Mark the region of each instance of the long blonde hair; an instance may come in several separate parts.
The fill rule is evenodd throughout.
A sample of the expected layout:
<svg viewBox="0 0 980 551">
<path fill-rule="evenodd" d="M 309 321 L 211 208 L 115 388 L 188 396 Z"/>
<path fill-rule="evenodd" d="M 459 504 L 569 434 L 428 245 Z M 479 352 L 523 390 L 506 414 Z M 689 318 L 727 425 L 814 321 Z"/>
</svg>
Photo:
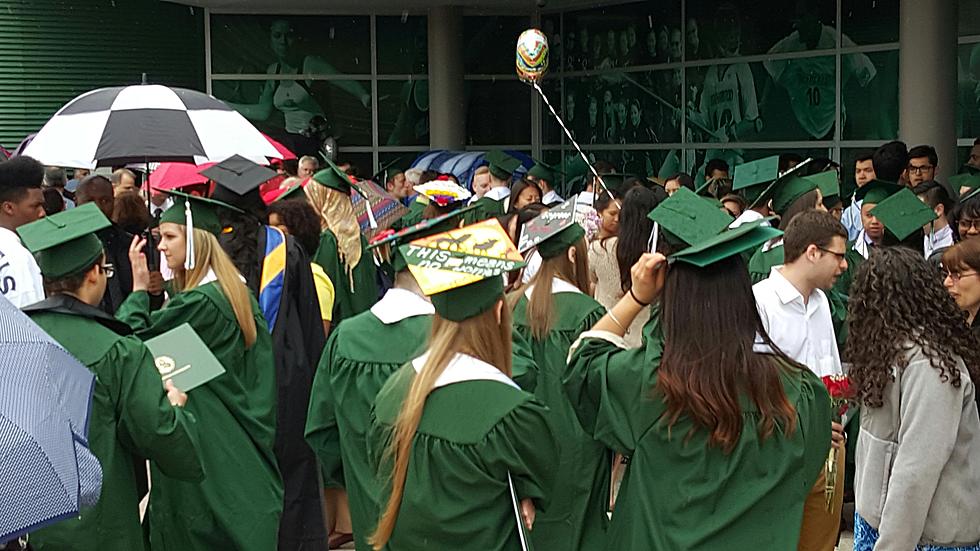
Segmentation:
<svg viewBox="0 0 980 551">
<path fill-rule="evenodd" d="M 309 201 L 320 216 L 321 231 L 331 230 L 337 240 L 339 257 L 344 266 L 348 276 L 351 289 L 353 289 L 353 278 L 352 271 L 360 262 L 362 254 L 360 240 L 361 232 L 350 197 L 345 194 L 317 183 L 311 182 L 303 188 Z"/>
<path fill-rule="evenodd" d="M 197 287 L 207 274 L 209 270 L 213 270 L 219 286 L 232 308 L 243 336 L 246 348 L 250 348 L 256 341 L 257 331 L 251 308 L 251 293 L 242 281 L 240 273 L 230 258 L 220 246 L 216 237 L 207 231 L 194 228 L 194 251 L 196 258 L 195 267 L 190 270 L 174 270 L 174 280 L 177 291 L 185 291 Z M 186 232 L 186 226 L 180 227 Z"/>
<path fill-rule="evenodd" d="M 584 293 L 588 294 L 590 290 L 587 244 L 583 236 L 570 248 L 575 250 L 575 259 L 574 264 L 568 257 L 567 252 L 548 259 L 544 259 L 538 271 L 530 283 L 533 287 L 527 306 L 526 312 L 527 322 L 533 338 L 541 341 L 546 338 L 554 322 L 553 279 L 556 277 L 574 285 Z"/>
<path fill-rule="evenodd" d="M 423 413 L 425 403 L 437 380 L 457 353 L 469 354 L 494 366 L 506 375 L 511 376 L 512 358 L 511 325 L 509 309 L 504 307 L 498 324 L 495 307 L 480 315 L 460 322 L 454 322 L 441 318 L 437 313 L 434 317 L 428 357 L 425 365 L 413 380 L 395 423 L 390 432 L 386 457 L 394 461 L 390 477 L 391 493 L 375 531 L 368 540 L 375 550 L 381 550 L 390 539 L 396 522 L 404 492 L 407 475 L 410 450 Z"/>
</svg>

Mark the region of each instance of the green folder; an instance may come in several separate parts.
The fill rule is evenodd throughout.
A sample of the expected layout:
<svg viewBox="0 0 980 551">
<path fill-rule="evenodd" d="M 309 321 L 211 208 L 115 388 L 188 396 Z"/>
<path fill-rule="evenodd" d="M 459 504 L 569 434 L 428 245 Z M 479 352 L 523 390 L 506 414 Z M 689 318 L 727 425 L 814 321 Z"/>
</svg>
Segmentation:
<svg viewBox="0 0 980 551">
<path fill-rule="evenodd" d="M 223 374 L 225 369 L 189 324 L 185 323 L 172 330 L 146 341 L 145 344 L 153 354 L 155 363 L 163 382 L 171 378 L 175 386 L 182 391 L 188 392 Z"/>
</svg>

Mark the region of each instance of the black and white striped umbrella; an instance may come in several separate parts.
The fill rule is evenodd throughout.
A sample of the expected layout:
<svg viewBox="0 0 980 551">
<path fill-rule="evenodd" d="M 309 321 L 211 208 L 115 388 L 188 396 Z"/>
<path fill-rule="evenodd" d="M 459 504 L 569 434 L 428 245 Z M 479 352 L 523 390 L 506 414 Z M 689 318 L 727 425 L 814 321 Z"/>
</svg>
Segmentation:
<svg viewBox="0 0 980 551">
<path fill-rule="evenodd" d="M 236 154 L 265 165 L 269 158 L 281 158 L 281 154 L 243 116 L 221 101 L 202 92 L 158 85 L 136 85 L 97 89 L 78 96 L 60 109 L 41 129 L 23 153 L 49 165 L 72 167 L 112 166 L 152 161 L 193 163 L 218 162 Z"/>
</svg>

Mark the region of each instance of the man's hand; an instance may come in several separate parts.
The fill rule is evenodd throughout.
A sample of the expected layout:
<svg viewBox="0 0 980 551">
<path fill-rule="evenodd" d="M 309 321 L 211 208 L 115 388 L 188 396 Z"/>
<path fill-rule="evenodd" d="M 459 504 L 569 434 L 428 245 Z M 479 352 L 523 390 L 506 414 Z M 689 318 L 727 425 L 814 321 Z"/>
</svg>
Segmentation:
<svg viewBox="0 0 980 551">
<path fill-rule="evenodd" d="M 832 447 L 835 449 L 839 449 L 846 441 L 846 437 L 844 432 L 844 428 L 841 424 L 836 422 L 832 422 Z"/>
<path fill-rule="evenodd" d="M 164 289 L 164 280 L 160 271 L 151 271 L 149 274 L 149 279 L 147 289 L 150 294 L 159 295 L 163 293 Z"/>
</svg>

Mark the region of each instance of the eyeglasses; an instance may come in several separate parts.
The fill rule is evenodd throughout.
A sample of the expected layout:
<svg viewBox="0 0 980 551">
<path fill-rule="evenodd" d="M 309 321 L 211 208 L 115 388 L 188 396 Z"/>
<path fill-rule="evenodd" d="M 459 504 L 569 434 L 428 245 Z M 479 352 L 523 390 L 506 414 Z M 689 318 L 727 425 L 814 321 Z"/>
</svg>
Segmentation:
<svg viewBox="0 0 980 551">
<path fill-rule="evenodd" d="M 102 265 L 101 263 L 100 268 L 107 278 L 112 278 L 114 275 L 114 265 L 107 263 Z"/>
<path fill-rule="evenodd" d="M 838 261 L 843 261 L 846 257 L 846 253 L 840 253 L 818 246 L 817 249 L 824 252 L 832 255 L 836 257 Z"/>
<path fill-rule="evenodd" d="M 913 165 L 909 165 L 908 170 L 911 174 L 915 174 L 919 175 L 923 173 L 934 169 L 935 167 L 932 165 L 923 165 L 919 166 Z"/>
<path fill-rule="evenodd" d="M 967 277 L 978 275 L 977 271 L 969 272 L 956 272 L 945 270 L 946 277 L 947 277 L 954 283 L 958 283 L 962 278 Z"/>
<path fill-rule="evenodd" d="M 960 219 L 958 222 L 958 228 L 961 234 L 968 231 L 972 228 L 975 231 L 980 232 L 980 219 Z"/>
</svg>

